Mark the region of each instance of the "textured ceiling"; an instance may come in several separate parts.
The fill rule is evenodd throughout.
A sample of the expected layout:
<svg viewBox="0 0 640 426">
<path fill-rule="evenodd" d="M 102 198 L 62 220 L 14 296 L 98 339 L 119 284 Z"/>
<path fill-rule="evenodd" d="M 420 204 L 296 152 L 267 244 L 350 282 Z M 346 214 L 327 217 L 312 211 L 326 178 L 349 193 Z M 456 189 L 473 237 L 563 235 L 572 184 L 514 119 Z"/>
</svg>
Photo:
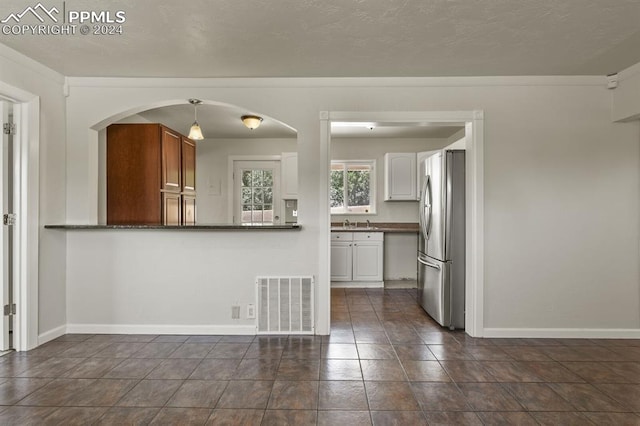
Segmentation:
<svg viewBox="0 0 640 426">
<path fill-rule="evenodd" d="M 65 10 L 122 10 L 127 13 L 122 35 L 25 36 L 0 34 L 0 42 L 68 76 L 197 77 L 477 76 L 486 75 L 602 75 L 618 71 L 640 61 L 640 0 L 288 0 L 199 0 L 183 1 L 65 0 Z M 3 0 L 0 5 L 0 20 L 36 4 L 38 0 Z M 41 0 L 44 6 L 62 9 L 63 0 Z M 33 17 L 25 16 L 23 23 L 36 23 Z"/>
</svg>

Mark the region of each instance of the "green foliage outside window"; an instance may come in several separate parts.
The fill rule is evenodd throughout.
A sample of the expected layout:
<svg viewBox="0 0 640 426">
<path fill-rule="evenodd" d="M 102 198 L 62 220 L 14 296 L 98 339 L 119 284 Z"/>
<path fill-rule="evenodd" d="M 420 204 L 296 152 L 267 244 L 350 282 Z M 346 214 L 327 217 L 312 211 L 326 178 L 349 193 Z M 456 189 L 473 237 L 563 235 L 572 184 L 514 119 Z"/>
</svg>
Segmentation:
<svg viewBox="0 0 640 426">
<path fill-rule="evenodd" d="M 332 163 L 330 177 L 330 204 L 332 213 L 369 213 L 373 212 L 372 206 L 373 202 L 372 186 L 373 176 L 373 166 L 372 162 L 364 162 L 360 163 L 352 162 L 344 162 L 334 161 Z"/>
</svg>

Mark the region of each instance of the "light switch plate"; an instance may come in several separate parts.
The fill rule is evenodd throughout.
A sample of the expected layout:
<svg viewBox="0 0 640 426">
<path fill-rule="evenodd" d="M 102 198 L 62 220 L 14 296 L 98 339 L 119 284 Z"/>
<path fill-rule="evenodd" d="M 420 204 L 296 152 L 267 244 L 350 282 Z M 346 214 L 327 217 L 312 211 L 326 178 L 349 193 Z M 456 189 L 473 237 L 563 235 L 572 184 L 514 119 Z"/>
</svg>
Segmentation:
<svg viewBox="0 0 640 426">
<path fill-rule="evenodd" d="M 255 305 L 253 304 L 248 304 L 247 307 L 247 319 L 254 319 L 256 318 Z"/>
</svg>

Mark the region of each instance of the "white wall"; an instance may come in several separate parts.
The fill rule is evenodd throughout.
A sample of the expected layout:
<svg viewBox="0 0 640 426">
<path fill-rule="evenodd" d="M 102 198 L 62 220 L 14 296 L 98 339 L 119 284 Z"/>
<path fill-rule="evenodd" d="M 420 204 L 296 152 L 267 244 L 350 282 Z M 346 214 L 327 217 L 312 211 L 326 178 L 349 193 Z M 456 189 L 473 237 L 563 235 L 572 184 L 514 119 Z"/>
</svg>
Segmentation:
<svg viewBox="0 0 640 426">
<path fill-rule="evenodd" d="M 268 232 L 223 232 L 120 230 L 105 231 L 78 231 L 69 233 L 69 258 L 74 265 L 69 272 L 69 332 L 160 332 L 177 333 L 186 331 L 190 333 L 229 334 L 254 333 L 253 320 L 244 320 L 246 303 L 255 303 L 255 274 L 271 276 L 288 275 L 306 275 L 310 272 L 304 251 L 290 249 L 299 246 L 305 235 L 298 231 Z M 241 320 L 231 320 L 231 304 L 240 303 L 243 307 Z M 269 247 L 269 252 L 265 254 L 250 247 Z M 283 258 L 289 259 L 288 263 L 281 262 Z M 90 265 L 90 271 L 81 264 Z"/>
<path fill-rule="evenodd" d="M 197 222 L 201 224 L 228 223 L 233 222 L 228 216 L 228 156 L 279 155 L 283 152 L 297 152 L 297 139 L 270 139 L 206 139 L 197 142 L 196 169 L 197 209 Z"/>
<path fill-rule="evenodd" d="M 39 206 L 39 268 L 38 297 L 40 301 L 38 312 L 38 334 L 44 334 L 66 324 L 66 294 L 65 290 L 66 276 L 66 234 L 60 232 L 45 230 L 41 226 L 50 223 L 65 223 L 66 175 L 65 157 L 66 120 L 63 90 L 64 78 L 59 74 L 35 62 L 0 44 L 0 95 L 6 85 L 28 92 L 40 98 L 40 118 L 39 183 L 40 187 Z"/>
<path fill-rule="evenodd" d="M 617 88 L 611 90 L 612 100 L 612 108 L 611 117 L 615 121 L 637 120 L 640 116 L 640 62 L 624 70 L 619 73 L 619 83 Z"/>
<path fill-rule="evenodd" d="M 602 87 L 602 78 L 576 77 L 528 78 L 357 79 L 192 79 L 182 80 L 132 79 L 70 79 L 71 93 L 68 102 L 67 220 L 71 222 L 96 223 L 97 169 L 91 159 L 97 155 L 97 137 L 87 130 L 108 117 L 124 112 L 128 115 L 172 99 L 184 100 L 197 92 L 202 99 L 235 104 L 276 118 L 296 128 L 299 137 L 300 203 L 299 218 L 304 230 L 294 234 L 212 233 L 153 234 L 70 232 L 68 243 L 68 322 L 75 324 L 92 324 L 108 321 L 123 323 L 158 320 L 156 306 L 168 306 L 178 287 L 189 315 L 170 309 L 162 321 L 194 323 L 203 317 L 222 325 L 231 323 L 224 311 L 237 299 L 250 297 L 254 276 L 266 272 L 314 274 L 317 278 L 319 317 L 326 320 L 326 298 L 329 281 L 326 264 L 318 261 L 330 244 L 321 227 L 321 211 L 327 208 L 327 199 L 319 191 L 320 169 L 327 166 L 321 159 L 319 111 L 425 111 L 484 110 L 484 126 L 485 332 L 509 334 L 540 330 L 539 334 L 584 334 L 584 329 L 630 329 L 640 332 L 638 197 L 640 190 L 639 123 L 612 124 L 610 117 L 611 94 Z M 176 263 L 194 258 L 184 279 L 172 281 L 165 278 L 167 265 L 151 268 L 145 277 L 156 285 L 141 284 L 140 266 L 158 264 L 158 247 L 176 247 L 181 250 Z M 215 297 L 223 313 L 209 318 L 211 308 L 194 295 L 211 283 L 216 276 Z M 112 303 L 100 303 L 105 294 L 113 294 Z M 142 288 L 146 291 L 119 292 L 125 288 Z M 135 256 L 135 263 L 121 255 Z M 152 312 L 145 319 L 140 312 Z"/>
<path fill-rule="evenodd" d="M 450 136 L 447 140 L 447 144 L 446 149 L 466 149 L 465 129 L 463 129 Z"/>
</svg>

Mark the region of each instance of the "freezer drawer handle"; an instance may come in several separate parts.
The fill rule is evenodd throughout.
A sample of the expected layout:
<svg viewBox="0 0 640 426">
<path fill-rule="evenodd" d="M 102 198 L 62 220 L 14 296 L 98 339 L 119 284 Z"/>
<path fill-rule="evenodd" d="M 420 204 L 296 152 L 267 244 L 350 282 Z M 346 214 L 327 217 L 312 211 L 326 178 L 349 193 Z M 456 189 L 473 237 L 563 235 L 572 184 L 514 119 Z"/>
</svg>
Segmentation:
<svg viewBox="0 0 640 426">
<path fill-rule="evenodd" d="M 441 269 L 439 265 L 435 264 L 429 263 L 419 258 L 418 257 L 418 261 L 423 264 L 429 267 L 439 270 Z"/>
</svg>

